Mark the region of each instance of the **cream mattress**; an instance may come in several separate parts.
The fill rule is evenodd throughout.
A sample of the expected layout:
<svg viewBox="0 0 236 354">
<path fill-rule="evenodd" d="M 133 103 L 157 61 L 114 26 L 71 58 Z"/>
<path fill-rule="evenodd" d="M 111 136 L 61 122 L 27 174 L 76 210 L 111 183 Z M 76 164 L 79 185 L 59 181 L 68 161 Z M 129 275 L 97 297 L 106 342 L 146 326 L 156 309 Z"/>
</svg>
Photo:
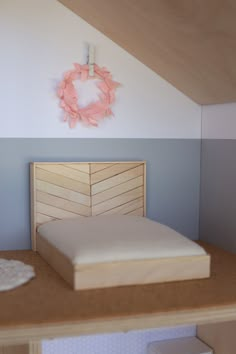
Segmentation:
<svg viewBox="0 0 236 354">
<path fill-rule="evenodd" d="M 38 228 L 38 234 L 60 251 L 76 265 L 121 261 L 176 257 L 206 255 L 204 249 L 198 245 L 167 226 L 161 224 L 143 217 L 135 216 L 113 215 L 107 216 L 98 216 L 83 218 L 79 218 L 54 221 L 44 224 Z"/>
</svg>

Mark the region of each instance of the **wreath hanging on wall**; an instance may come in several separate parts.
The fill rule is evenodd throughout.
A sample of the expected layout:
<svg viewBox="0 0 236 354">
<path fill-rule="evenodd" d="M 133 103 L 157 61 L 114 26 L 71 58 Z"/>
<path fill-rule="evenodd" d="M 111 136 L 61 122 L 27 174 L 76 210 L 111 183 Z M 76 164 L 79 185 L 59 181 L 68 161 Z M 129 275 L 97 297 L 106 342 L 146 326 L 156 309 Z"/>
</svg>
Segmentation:
<svg viewBox="0 0 236 354">
<path fill-rule="evenodd" d="M 60 99 L 60 106 L 64 111 L 64 121 L 68 122 L 70 127 L 74 128 L 79 121 L 83 122 L 87 125 L 94 126 L 98 126 L 98 122 L 109 116 L 114 115 L 111 109 L 111 105 L 115 102 L 115 90 L 120 84 L 112 80 L 112 74 L 104 67 L 100 67 L 94 63 L 94 76 L 89 76 L 89 65 L 87 64 L 82 65 L 75 63 L 74 66 L 74 70 L 71 70 L 65 73 L 63 80 L 59 83 L 58 95 Z M 91 103 L 84 107 L 81 107 L 79 103 L 79 96 L 73 82 L 77 80 L 85 81 L 99 79 L 98 83 L 96 84 L 100 91 L 97 101 Z"/>
</svg>

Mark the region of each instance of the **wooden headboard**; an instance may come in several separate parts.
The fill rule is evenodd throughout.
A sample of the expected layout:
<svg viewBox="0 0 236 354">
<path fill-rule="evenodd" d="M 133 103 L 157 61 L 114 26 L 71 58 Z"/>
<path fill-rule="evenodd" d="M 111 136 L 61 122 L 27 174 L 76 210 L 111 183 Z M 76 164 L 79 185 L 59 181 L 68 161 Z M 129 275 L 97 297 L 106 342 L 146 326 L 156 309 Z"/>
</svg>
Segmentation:
<svg viewBox="0 0 236 354">
<path fill-rule="evenodd" d="M 129 214 L 142 216 L 146 215 L 146 161 L 129 161 L 127 162 L 90 162 L 86 163 L 70 162 L 59 162 L 31 163 L 31 233 L 32 249 L 36 251 L 36 232 L 37 226 L 52 220 L 99 215 L 116 214 Z"/>
</svg>

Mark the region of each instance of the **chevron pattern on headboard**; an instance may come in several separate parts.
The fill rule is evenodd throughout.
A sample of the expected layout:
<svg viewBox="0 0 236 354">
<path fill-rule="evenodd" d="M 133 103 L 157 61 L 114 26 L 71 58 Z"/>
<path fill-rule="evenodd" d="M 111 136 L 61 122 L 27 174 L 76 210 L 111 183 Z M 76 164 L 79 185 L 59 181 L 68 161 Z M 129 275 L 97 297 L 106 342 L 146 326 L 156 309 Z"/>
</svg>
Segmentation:
<svg viewBox="0 0 236 354">
<path fill-rule="evenodd" d="M 52 220 L 99 215 L 104 214 L 130 214 L 134 215 L 145 216 L 146 212 L 146 163 L 143 161 L 125 162 L 91 162 L 85 163 L 73 162 L 59 162 L 31 163 L 31 228 L 32 248 L 36 251 L 36 226 Z"/>
</svg>

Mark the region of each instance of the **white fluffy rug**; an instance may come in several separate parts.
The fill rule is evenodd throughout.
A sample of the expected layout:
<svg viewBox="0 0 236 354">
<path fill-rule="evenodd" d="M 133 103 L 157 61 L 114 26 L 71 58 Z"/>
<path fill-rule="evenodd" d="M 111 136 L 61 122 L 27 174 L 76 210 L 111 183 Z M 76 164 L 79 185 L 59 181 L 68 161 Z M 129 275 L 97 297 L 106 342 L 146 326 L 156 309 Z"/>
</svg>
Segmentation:
<svg viewBox="0 0 236 354">
<path fill-rule="evenodd" d="M 13 289 L 27 282 L 34 277 L 35 277 L 35 273 L 33 267 L 29 265 L 27 265 L 22 262 L 14 260 L 10 260 L 0 259 L 0 291 L 4 291 Z"/>
</svg>

